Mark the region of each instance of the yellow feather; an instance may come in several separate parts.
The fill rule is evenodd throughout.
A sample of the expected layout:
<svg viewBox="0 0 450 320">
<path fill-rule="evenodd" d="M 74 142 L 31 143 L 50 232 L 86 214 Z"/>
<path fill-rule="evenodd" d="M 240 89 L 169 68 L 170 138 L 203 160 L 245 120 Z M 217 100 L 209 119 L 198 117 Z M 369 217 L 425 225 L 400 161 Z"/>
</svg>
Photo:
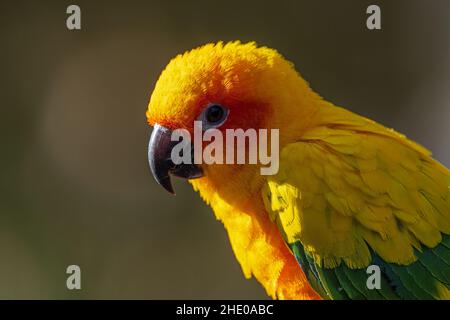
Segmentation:
<svg viewBox="0 0 450 320">
<path fill-rule="evenodd" d="M 449 172 L 432 159 L 426 149 L 408 140 L 404 136 L 366 119 L 339 108 L 329 106 L 320 110 L 322 120 L 327 119 L 326 125 L 314 127 L 303 135 L 298 141 L 285 146 L 281 153 L 279 175 L 267 178 L 271 196 L 268 200 L 271 217 L 278 222 L 288 243 L 299 241 L 319 265 L 333 267 L 343 262 L 351 268 L 367 266 L 371 260 L 369 247 L 388 263 L 408 264 L 416 260 L 414 248 L 420 249 L 421 245 L 434 248 L 441 240 L 441 232 L 450 233 Z"/>
</svg>

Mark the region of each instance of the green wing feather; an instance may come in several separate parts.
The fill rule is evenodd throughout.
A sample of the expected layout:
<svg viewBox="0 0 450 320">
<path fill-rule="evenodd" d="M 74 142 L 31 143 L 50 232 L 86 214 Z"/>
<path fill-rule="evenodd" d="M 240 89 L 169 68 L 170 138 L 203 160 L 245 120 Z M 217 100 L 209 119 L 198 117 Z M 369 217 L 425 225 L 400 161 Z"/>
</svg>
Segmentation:
<svg viewBox="0 0 450 320">
<path fill-rule="evenodd" d="M 366 269 L 350 269 L 344 263 L 337 267 L 328 269 L 319 267 L 313 260 L 304 253 L 300 242 L 290 245 L 303 270 L 307 270 L 306 274 L 313 287 L 323 298 L 339 300 L 346 299 L 368 299 L 377 300 L 388 299 L 392 300 L 397 299 L 419 299 L 423 300 L 442 299 L 450 299 L 448 292 L 450 288 L 450 284 L 443 275 L 443 272 L 437 274 L 433 274 L 436 270 L 442 261 L 437 259 L 431 260 L 432 267 L 428 268 L 424 265 L 423 256 L 448 249 L 443 243 L 432 249 L 427 249 L 427 254 L 416 252 L 418 256 L 417 261 L 407 266 L 401 266 L 384 262 L 379 257 L 375 257 L 373 264 L 377 265 L 381 267 L 381 282 L 380 289 L 368 289 L 366 282 L 369 275 L 366 273 Z M 443 241 L 450 241 L 450 236 L 445 235 Z M 448 265 L 444 268 L 448 269 Z"/>
</svg>

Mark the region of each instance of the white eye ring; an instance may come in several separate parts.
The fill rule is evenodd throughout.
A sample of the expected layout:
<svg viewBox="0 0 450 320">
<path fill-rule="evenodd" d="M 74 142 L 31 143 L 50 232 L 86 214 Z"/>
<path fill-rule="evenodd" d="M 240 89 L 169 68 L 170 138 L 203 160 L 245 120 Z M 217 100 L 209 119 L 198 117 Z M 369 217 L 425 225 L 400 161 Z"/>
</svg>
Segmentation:
<svg viewBox="0 0 450 320">
<path fill-rule="evenodd" d="M 198 118 L 198 121 L 202 121 L 202 125 L 204 130 L 212 128 L 217 128 L 221 126 L 227 119 L 229 114 L 229 110 L 225 107 L 220 104 L 216 103 L 209 103 L 203 111 Z"/>
</svg>

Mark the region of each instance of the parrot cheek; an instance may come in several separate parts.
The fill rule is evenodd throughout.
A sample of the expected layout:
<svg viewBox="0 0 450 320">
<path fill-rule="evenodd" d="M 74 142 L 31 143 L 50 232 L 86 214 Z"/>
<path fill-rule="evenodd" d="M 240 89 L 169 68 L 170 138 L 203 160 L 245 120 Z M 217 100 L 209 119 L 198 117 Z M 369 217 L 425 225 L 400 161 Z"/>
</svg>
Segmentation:
<svg viewBox="0 0 450 320">
<path fill-rule="evenodd" d="M 171 175 L 187 179 L 195 179 L 203 176 L 203 170 L 192 161 L 189 163 L 174 164 L 171 157 L 172 153 L 172 149 L 179 143 L 176 141 L 172 141 L 172 131 L 165 127 L 155 124 L 149 141 L 148 154 L 148 159 L 151 171 L 155 179 L 164 189 L 170 193 L 175 194 L 171 181 Z"/>
</svg>

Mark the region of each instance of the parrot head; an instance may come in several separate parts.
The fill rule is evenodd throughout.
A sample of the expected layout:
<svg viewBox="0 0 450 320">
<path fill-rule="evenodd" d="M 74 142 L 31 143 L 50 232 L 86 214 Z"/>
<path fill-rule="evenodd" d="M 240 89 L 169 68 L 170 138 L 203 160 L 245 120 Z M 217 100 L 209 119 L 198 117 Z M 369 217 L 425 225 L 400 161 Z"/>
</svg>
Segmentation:
<svg viewBox="0 0 450 320">
<path fill-rule="evenodd" d="M 153 91 L 146 114 L 149 124 L 154 127 L 149 141 L 149 163 L 153 174 L 158 183 L 173 194 L 170 175 L 190 179 L 201 178 L 190 182 L 198 189 L 206 189 L 210 192 L 218 192 L 222 189 L 222 198 L 226 195 L 225 189 L 232 193 L 235 199 L 237 189 L 240 197 L 250 195 L 253 188 L 258 188 L 261 182 L 257 165 L 239 164 L 184 164 L 174 165 L 170 155 L 175 143 L 171 139 L 172 132 L 177 129 L 186 129 L 193 137 L 194 131 L 194 121 L 201 121 L 204 129 L 215 128 L 225 133 L 225 129 L 279 129 L 279 148 L 297 137 L 307 128 L 316 111 L 313 101 L 320 99 L 296 71 L 291 63 L 286 60 L 275 50 L 265 47 L 257 47 L 255 43 L 242 44 L 238 42 L 208 44 L 173 58 L 160 76 Z"/>
</svg>

